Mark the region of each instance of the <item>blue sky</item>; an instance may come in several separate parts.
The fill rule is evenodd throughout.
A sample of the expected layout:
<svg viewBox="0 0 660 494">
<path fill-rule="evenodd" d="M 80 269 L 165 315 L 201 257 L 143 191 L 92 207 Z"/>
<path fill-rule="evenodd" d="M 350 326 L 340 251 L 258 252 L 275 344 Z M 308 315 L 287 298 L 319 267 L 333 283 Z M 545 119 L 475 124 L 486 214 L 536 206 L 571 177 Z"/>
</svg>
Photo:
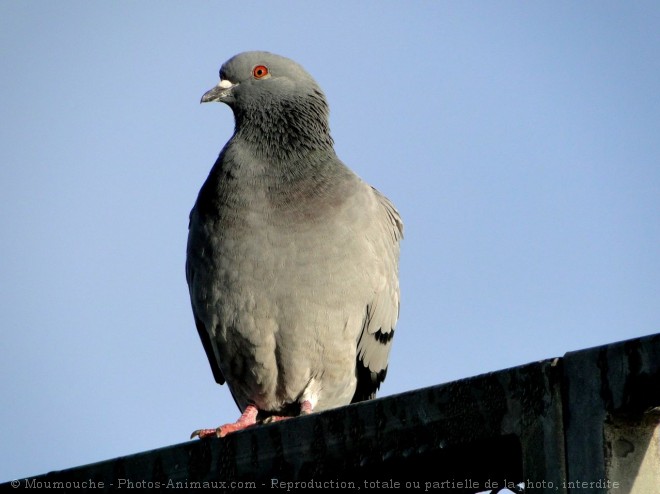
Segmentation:
<svg viewBox="0 0 660 494">
<path fill-rule="evenodd" d="M 233 131 L 232 111 L 224 105 L 199 105 L 200 95 L 217 83 L 220 64 L 238 52 L 262 48 L 301 62 L 323 87 L 331 107 L 331 127 L 340 159 L 395 202 L 406 224 L 401 261 L 402 307 L 388 373 L 380 397 L 556 356 L 572 351 L 660 331 L 660 4 L 653 2 L 333 2 L 332 6 L 318 2 L 0 2 L 0 114 L 0 325 L 3 353 L 0 363 L 0 482 L 184 442 L 192 430 L 235 420 L 239 414 L 227 389 L 215 384 L 192 319 L 184 273 L 188 213 L 218 153 Z"/>
</svg>

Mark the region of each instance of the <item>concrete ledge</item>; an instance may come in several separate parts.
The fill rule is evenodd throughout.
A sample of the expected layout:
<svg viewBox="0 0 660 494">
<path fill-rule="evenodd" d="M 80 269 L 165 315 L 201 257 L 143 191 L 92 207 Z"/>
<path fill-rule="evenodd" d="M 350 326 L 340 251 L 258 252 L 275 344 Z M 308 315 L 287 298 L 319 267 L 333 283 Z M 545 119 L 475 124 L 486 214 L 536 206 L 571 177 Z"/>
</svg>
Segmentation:
<svg viewBox="0 0 660 494">
<path fill-rule="evenodd" d="M 568 353 L 565 357 L 539 362 L 251 429 L 220 439 L 199 440 L 20 480 L 20 487 L 86 487 L 98 492 L 124 488 L 152 487 L 156 489 L 214 487 L 226 492 L 248 488 L 357 487 L 363 488 L 406 487 L 457 492 L 477 492 L 525 483 L 525 492 L 610 492 L 593 485 L 587 491 L 574 483 L 582 481 L 614 480 L 627 474 L 611 458 L 628 450 L 605 425 L 614 416 L 626 417 L 626 435 L 638 429 L 646 431 L 632 445 L 642 455 L 624 468 L 639 473 L 650 431 L 656 431 L 650 412 L 660 405 L 660 334 L 598 348 Z M 646 426 L 636 428 L 635 419 Z"/>
<path fill-rule="evenodd" d="M 564 357 L 565 374 L 564 378 L 568 480 L 574 484 L 579 483 L 596 484 L 604 478 L 618 483 L 616 487 L 603 486 L 592 488 L 589 492 L 600 493 L 614 492 L 647 494 L 658 490 L 660 483 L 660 457 L 657 440 L 652 442 L 653 435 L 657 437 L 660 423 L 660 346 L 660 334 L 570 353 Z M 658 460 L 649 462 L 644 460 L 654 455 Z"/>
</svg>

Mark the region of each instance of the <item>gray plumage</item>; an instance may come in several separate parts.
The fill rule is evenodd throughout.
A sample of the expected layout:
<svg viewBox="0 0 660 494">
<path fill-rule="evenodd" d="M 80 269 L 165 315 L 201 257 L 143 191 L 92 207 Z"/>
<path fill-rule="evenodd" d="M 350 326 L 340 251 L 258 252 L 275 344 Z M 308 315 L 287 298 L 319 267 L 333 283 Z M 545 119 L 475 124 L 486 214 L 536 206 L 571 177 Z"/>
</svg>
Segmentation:
<svg viewBox="0 0 660 494">
<path fill-rule="evenodd" d="M 227 384 L 241 412 L 250 404 L 266 414 L 297 415 L 304 400 L 318 411 L 374 397 L 385 376 L 399 307 L 398 259 L 403 227 L 399 214 L 390 201 L 348 169 L 335 154 L 328 124 L 328 107 L 323 92 L 307 72 L 292 60 L 265 52 L 246 52 L 233 57 L 221 67 L 219 84 L 203 96 L 202 101 L 222 101 L 232 108 L 235 118 L 235 132 L 221 152 L 200 192 L 190 215 L 186 271 L 195 322 L 217 383 Z"/>
</svg>

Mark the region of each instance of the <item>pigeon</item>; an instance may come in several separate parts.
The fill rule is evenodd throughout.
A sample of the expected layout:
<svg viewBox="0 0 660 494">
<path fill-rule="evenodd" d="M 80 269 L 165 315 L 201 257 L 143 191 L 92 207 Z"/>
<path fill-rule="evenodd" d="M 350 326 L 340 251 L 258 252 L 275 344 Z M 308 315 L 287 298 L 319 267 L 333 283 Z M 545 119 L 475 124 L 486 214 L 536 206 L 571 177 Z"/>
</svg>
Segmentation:
<svg viewBox="0 0 660 494">
<path fill-rule="evenodd" d="M 235 131 L 220 153 L 198 195 L 189 218 L 186 275 L 195 323 L 216 382 L 227 385 L 241 414 L 237 422 L 193 432 L 192 437 L 221 437 L 251 426 L 330 409 L 373 398 L 387 374 L 389 355 L 399 311 L 398 264 L 403 225 L 399 212 L 387 198 L 356 175 L 337 157 L 329 128 L 329 108 L 324 94 L 313 78 L 295 61 L 265 51 L 242 52 L 221 65 L 219 83 L 203 95 L 201 102 L 223 102 L 233 110 Z"/>
</svg>

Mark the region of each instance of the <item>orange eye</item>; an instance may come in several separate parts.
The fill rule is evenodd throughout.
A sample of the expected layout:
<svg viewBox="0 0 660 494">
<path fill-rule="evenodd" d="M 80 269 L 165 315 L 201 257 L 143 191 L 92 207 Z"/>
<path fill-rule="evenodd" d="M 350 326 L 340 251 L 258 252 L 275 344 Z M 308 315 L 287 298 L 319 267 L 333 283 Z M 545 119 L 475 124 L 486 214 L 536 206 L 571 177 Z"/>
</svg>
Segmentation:
<svg viewBox="0 0 660 494">
<path fill-rule="evenodd" d="M 256 79 L 260 79 L 266 77 L 269 73 L 269 71 L 267 67 L 263 65 L 258 65 L 254 67 L 253 72 L 253 77 Z"/>
</svg>

